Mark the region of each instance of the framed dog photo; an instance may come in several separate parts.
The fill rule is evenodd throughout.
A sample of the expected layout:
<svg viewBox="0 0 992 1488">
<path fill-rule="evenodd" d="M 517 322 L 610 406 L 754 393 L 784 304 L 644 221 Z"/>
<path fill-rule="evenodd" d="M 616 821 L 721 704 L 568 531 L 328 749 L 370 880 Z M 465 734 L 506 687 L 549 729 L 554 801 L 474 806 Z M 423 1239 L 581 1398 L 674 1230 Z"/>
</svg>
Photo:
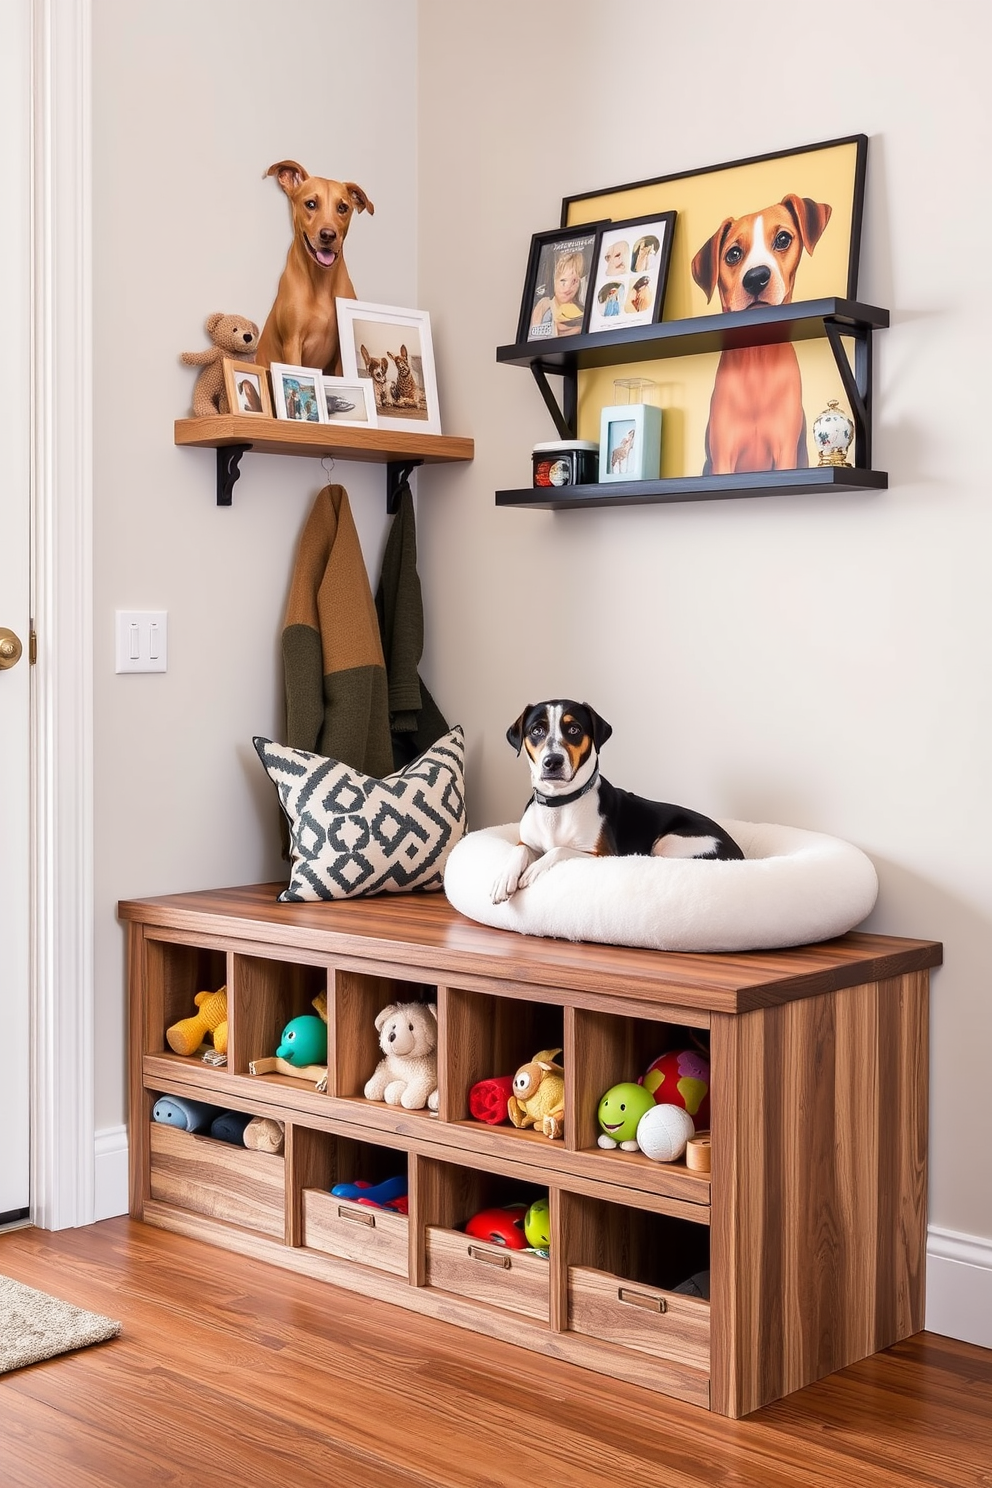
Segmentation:
<svg viewBox="0 0 992 1488">
<path fill-rule="evenodd" d="M 373 389 L 370 380 L 354 379 L 324 375 L 322 379 L 327 419 L 330 424 L 359 427 L 377 427 L 377 417 Z"/>
<path fill-rule="evenodd" d="M 377 428 L 441 434 L 441 426 L 429 312 L 345 299 L 336 300 L 343 375 L 349 383 L 367 383 L 372 393 Z"/>
<path fill-rule="evenodd" d="M 276 414 L 277 418 L 298 422 L 327 423 L 326 405 L 323 389 L 323 374 L 321 370 L 272 362 L 270 369 Z"/>
<path fill-rule="evenodd" d="M 239 361 L 224 357 L 223 362 L 225 389 L 229 411 L 241 415 L 273 417 L 266 369 L 249 362 Z"/>
<path fill-rule="evenodd" d="M 595 268 L 586 329 L 589 334 L 660 321 L 662 314 L 677 212 L 670 211 L 611 223 L 600 230 L 595 250 Z"/>
<path fill-rule="evenodd" d="M 658 479 L 660 470 L 662 411 L 652 404 L 606 406 L 601 411 L 601 425 L 599 482 L 603 483 Z"/>
<path fill-rule="evenodd" d="M 532 238 L 517 333 L 517 344 L 580 334 L 584 330 L 587 320 L 589 284 L 599 223 L 578 229 L 561 229 L 535 234 Z"/>
</svg>

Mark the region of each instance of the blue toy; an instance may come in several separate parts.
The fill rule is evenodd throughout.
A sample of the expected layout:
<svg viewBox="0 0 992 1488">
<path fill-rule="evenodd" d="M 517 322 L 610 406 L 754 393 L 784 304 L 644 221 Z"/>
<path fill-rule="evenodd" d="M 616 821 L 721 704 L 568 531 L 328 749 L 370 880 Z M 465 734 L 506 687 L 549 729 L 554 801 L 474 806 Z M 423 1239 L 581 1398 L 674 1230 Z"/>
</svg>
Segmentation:
<svg viewBox="0 0 992 1488">
<path fill-rule="evenodd" d="M 185 1098 L 170 1096 L 160 1096 L 153 1107 L 152 1118 L 155 1122 L 172 1126 L 193 1133 L 208 1132 L 212 1124 L 222 1113 L 221 1108 L 210 1104 Z"/>
<path fill-rule="evenodd" d="M 211 1124 L 209 1133 L 212 1138 L 240 1146 L 244 1146 L 244 1131 L 252 1118 L 247 1113 L 234 1111 L 223 1111 Z"/>
<path fill-rule="evenodd" d="M 406 1175 L 396 1175 L 374 1186 L 364 1182 L 354 1183 L 343 1183 L 333 1186 L 330 1191 L 333 1196 L 350 1200 L 366 1202 L 378 1206 L 384 1206 L 408 1193 L 408 1181 Z"/>
</svg>

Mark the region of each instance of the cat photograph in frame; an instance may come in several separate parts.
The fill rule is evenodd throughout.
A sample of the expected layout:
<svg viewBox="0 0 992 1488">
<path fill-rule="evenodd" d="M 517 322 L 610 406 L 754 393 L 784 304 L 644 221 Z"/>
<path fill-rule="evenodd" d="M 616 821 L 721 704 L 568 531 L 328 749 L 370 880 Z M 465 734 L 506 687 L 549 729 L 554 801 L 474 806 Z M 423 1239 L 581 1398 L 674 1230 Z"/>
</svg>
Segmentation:
<svg viewBox="0 0 992 1488">
<path fill-rule="evenodd" d="M 610 223 L 601 228 L 597 240 L 586 330 L 590 334 L 654 323 L 661 320 L 670 264 L 676 212 L 667 211 Z"/>
</svg>

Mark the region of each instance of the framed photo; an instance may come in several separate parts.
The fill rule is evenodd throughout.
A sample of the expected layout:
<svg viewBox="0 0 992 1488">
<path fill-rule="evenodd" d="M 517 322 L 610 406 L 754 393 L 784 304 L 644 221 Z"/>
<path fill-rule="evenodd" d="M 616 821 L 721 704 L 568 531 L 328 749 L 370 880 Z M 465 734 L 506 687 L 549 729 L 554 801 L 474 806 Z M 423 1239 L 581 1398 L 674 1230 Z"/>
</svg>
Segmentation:
<svg viewBox="0 0 992 1488">
<path fill-rule="evenodd" d="M 230 411 L 241 415 L 273 417 L 266 369 L 253 363 L 240 361 L 224 357 L 223 366 L 226 396 Z"/>
<path fill-rule="evenodd" d="M 605 406 L 601 411 L 601 425 L 599 481 L 603 483 L 658 479 L 660 470 L 661 426 L 662 416 L 660 408 L 647 404 Z"/>
<path fill-rule="evenodd" d="M 372 392 L 377 427 L 404 432 L 442 433 L 430 325 L 429 312 L 344 299 L 336 300 L 343 374 L 351 385 L 357 381 L 368 384 Z"/>
<path fill-rule="evenodd" d="M 274 400 L 277 418 L 294 421 L 316 423 L 327 423 L 326 404 L 323 389 L 323 372 L 319 369 L 272 363 L 270 370 Z"/>
<path fill-rule="evenodd" d="M 580 334 L 587 323 L 589 285 L 593 264 L 593 257 L 599 222 L 577 229 L 563 229 L 535 234 L 532 238 L 517 333 L 517 344 Z"/>
<path fill-rule="evenodd" d="M 676 212 L 671 211 L 609 224 L 600 230 L 594 256 L 595 268 L 586 331 L 592 333 L 657 322 L 661 319 L 668 276 Z"/>
<path fill-rule="evenodd" d="M 327 423 L 347 426 L 364 427 L 376 427 L 377 419 L 373 388 L 370 379 L 349 379 L 324 375 L 322 379 L 327 419 Z"/>
</svg>

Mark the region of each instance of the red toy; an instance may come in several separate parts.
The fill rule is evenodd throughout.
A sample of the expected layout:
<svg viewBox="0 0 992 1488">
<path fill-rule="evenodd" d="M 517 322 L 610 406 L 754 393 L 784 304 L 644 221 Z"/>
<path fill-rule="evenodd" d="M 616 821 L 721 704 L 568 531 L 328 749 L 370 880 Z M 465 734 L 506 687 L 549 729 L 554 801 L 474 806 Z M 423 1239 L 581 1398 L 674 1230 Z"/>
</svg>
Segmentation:
<svg viewBox="0 0 992 1488">
<path fill-rule="evenodd" d="M 469 1093 L 469 1107 L 471 1115 L 476 1119 L 493 1125 L 505 1122 L 508 1118 L 508 1098 L 512 1092 L 513 1084 L 513 1076 L 508 1076 L 486 1078 L 472 1086 Z"/>
<path fill-rule="evenodd" d="M 523 1228 L 523 1221 L 528 1209 L 527 1205 L 520 1203 L 486 1209 L 477 1213 L 465 1225 L 465 1232 L 475 1238 L 511 1249 L 525 1250 L 530 1247 Z"/>
<path fill-rule="evenodd" d="M 689 1113 L 698 1131 L 709 1127 L 710 1102 L 709 1097 L 710 1068 L 708 1059 L 696 1049 L 684 1049 L 667 1051 L 652 1062 L 641 1082 L 654 1096 L 656 1103 L 681 1106 Z"/>
</svg>

